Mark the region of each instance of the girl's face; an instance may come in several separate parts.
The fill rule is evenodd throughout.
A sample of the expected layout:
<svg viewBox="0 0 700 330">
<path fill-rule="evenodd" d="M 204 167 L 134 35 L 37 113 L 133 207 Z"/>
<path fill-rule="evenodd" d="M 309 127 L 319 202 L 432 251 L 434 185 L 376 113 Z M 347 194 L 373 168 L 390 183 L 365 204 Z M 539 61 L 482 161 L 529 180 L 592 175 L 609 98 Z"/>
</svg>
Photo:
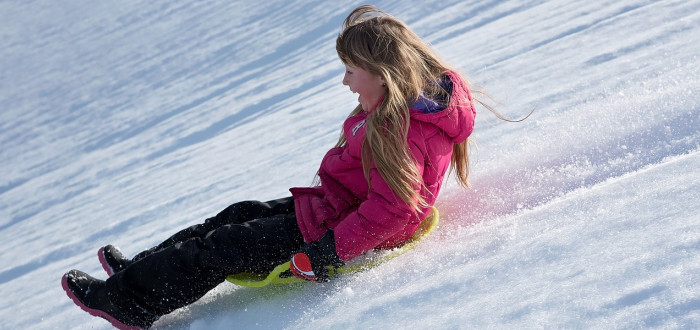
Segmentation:
<svg viewBox="0 0 700 330">
<path fill-rule="evenodd" d="M 346 65 L 346 71 L 342 83 L 348 86 L 353 93 L 358 93 L 359 95 L 358 101 L 361 105 L 363 110 L 367 112 L 372 111 L 386 91 L 386 87 L 384 85 L 384 80 L 381 76 L 371 73 L 360 68 Z"/>
</svg>

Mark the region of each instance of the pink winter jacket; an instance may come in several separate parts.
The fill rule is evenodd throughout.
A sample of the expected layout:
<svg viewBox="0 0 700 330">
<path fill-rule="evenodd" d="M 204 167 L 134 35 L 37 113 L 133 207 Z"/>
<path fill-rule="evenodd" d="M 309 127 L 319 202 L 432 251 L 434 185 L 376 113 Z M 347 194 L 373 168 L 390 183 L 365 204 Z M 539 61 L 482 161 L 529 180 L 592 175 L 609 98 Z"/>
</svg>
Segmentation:
<svg viewBox="0 0 700 330">
<path fill-rule="evenodd" d="M 344 135 L 348 142 L 345 146 L 329 150 L 323 159 L 319 171 L 321 186 L 306 188 L 292 188 L 298 225 L 306 242 L 314 242 L 320 239 L 329 229 L 333 229 L 337 255 L 343 260 L 347 261 L 371 249 L 396 247 L 407 241 L 430 211 L 429 207 L 420 210 L 417 214 L 390 189 L 375 167 L 370 170 L 370 190 L 362 170 L 361 151 L 365 133 L 364 125 L 367 114 L 363 112 L 346 120 L 344 124 Z M 420 188 L 420 194 L 431 207 L 437 198 L 444 177 L 449 167 L 453 144 L 463 142 L 472 133 L 475 113 L 471 95 L 465 83 L 456 72 L 447 72 L 446 76 L 451 82 L 451 95 L 448 107 L 438 112 L 428 113 L 412 108 L 408 139 L 410 150 L 424 181 L 424 186 Z"/>
</svg>

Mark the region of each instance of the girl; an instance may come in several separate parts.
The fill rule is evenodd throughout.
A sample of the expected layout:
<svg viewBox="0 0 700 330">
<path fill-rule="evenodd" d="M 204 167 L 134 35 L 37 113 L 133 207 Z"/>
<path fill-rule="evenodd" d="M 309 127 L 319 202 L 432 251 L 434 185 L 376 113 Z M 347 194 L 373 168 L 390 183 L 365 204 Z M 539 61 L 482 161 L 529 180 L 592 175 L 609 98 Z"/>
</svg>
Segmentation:
<svg viewBox="0 0 700 330">
<path fill-rule="evenodd" d="M 359 96 L 359 104 L 345 121 L 339 141 L 323 158 L 318 174 L 319 186 L 290 189 L 292 197 L 265 202 L 246 201 L 234 204 L 203 223 L 182 230 L 159 245 L 128 259 L 110 244 L 98 251 L 99 259 L 110 276 L 105 282 L 77 270 L 66 273 L 62 279 L 63 288 L 75 303 L 90 314 L 103 317 L 119 328 L 148 327 L 160 316 L 194 302 L 223 281 L 230 274 L 245 272 L 266 273 L 279 264 L 291 260 L 291 271 L 300 278 L 317 282 L 329 280 L 325 266 L 342 264 L 371 249 L 396 247 L 407 241 L 413 234 L 436 200 L 448 168 L 453 168 L 459 183 L 466 186 L 468 173 L 467 140 L 473 129 L 475 110 L 465 79 L 442 62 L 430 48 L 401 21 L 371 6 L 360 6 L 350 13 L 336 42 L 337 54 L 347 69 L 342 83 Z"/>
</svg>

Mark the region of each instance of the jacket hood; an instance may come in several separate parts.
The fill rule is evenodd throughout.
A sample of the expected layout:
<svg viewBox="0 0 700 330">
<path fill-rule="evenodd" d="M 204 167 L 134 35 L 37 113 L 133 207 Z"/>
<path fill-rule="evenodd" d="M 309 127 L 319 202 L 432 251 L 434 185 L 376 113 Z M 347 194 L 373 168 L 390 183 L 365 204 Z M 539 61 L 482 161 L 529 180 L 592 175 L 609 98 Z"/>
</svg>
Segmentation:
<svg viewBox="0 0 700 330">
<path fill-rule="evenodd" d="M 453 143 L 460 143 L 467 139 L 473 130 L 475 114 L 475 109 L 472 97 L 465 82 L 457 72 L 449 71 L 442 76 L 438 82 L 443 89 L 447 90 L 450 94 L 449 104 L 444 108 L 444 100 L 434 99 L 422 94 L 419 97 L 416 103 L 410 109 L 412 119 L 432 124 L 436 126 L 440 129 L 452 139 Z"/>
</svg>

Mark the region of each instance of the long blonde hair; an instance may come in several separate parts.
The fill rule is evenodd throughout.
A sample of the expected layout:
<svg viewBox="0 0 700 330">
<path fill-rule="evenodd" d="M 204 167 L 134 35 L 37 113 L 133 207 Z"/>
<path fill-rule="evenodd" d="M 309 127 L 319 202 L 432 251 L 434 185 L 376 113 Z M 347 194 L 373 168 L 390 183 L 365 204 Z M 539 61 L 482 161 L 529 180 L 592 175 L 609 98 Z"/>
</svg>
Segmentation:
<svg viewBox="0 0 700 330">
<path fill-rule="evenodd" d="M 447 71 L 453 70 L 443 62 L 425 42 L 400 20 L 370 5 L 364 5 L 353 10 L 344 21 L 343 28 L 336 41 L 336 49 L 339 57 L 343 63 L 360 68 L 382 77 L 386 83 L 386 94 L 378 108 L 366 117 L 366 135 L 362 150 L 362 160 L 364 175 L 369 185 L 371 164 L 374 162 L 378 171 L 394 193 L 416 210 L 427 206 L 425 199 L 418 192 L 424 183 L 410 152 L 407 139 L 410 120 L 409 107 L 418 100 L 420 93 L 435 96 L 439 100 L 445 100 L 444 107 L 449 104 L 449 93 L 435 82 Z M 453 146 L 450 170 L 456 172 L 457 182 L 464 186 L 468 186 L 469 165 L 467 147 L 467 141 Z M 347 142 L 342 134 L 336 146 L 344 146 Z M 354 116 L 362 111 L 362 107 L 358 105 L 349 116 Z"/>
</svg>

